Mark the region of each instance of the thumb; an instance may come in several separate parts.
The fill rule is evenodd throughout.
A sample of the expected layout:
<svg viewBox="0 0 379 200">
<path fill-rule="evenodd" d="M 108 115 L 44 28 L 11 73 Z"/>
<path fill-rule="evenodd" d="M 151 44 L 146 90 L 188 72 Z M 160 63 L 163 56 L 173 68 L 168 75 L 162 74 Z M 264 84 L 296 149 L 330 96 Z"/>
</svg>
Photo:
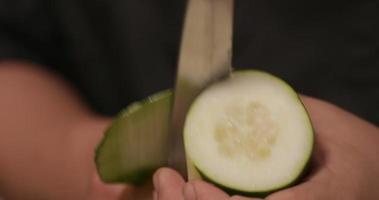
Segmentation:
<svg viewBox="0 0 379 200">
<path fill-rule="evenodd" d="M 185 182 L 181 176 L 175 171 L 171 169 L 167 168 L 160 168 L 154 175 L 153 180 L 155 189 L 154 194 L 154 199 L 165 200 L 181 200 L 183 199 L 182 190 L 185 183 Z"/>
<path fill-rule="evenodd" d="M 188 182 L 185 186 L 183 191 L 185 199 L 186 200 L 225 200 L 229 199 L 229 195 L 226 194 L 226 193 L 212 185 L 208 183 L 201 181 L 191 181 L 193 182 Z"/>
<path fill-rule="evenodd" d="M 211 184 L 207 183 L 203 181 L 193 181 L 186 184 L 184 190 L 184 194 L 185 200 L 260 200 L 256 198 L 250 198 L 239 196 L 235 196 L 231 197 L 221 190 Z"/>
</svg>

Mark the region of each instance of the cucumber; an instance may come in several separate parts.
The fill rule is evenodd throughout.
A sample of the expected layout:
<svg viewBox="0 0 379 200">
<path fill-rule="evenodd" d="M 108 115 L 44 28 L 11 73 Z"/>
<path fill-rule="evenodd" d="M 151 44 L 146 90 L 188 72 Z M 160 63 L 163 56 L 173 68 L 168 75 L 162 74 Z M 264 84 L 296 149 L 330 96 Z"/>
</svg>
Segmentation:
<svg viewBox="0 0 379 200">
<path fill-rule="evenodd" d="M 213 84 L 204 90 L 193 102 L 187 115 L 184 128 L 184 142 L 190 179 L 202 178 L 220 187 L 230 194 L 237 194 L 249 196 L 263 196 L 295 184 L 306 170 L 313 150 L 314 136 L 312 125 L 308 115 L 301 101 L 296 93 L 287 83 L 268 73 L 254 70 L 232 72 L 228 78 Z M 151 96 L 140 102 L 133 103 L 120 113 L 106 132 L 104 137 L 96 151 L 95 160 L 98 172 L 102 180 L 106 182 L 120 182 L 138 185 L 149 179 L 156 169 L 167 165 L 169 136 L 169 132 L 171 128 L 171 112 L 173 100 L 172 91 L 163 91 Z"/>
<path fill-rule="evenodd" d="M 157 168 L 167 165 L 168 147 L 168 135 L 171 123 L 170 120 L 173 95 L 170 90 L 166 90 L 153 95 L 142 101 L 133 103 L 120 113 L 106 131 L 101 143 L 97 147 L 95 155 L 95 161 L 98 173 L 104 182 L 115 182 L 130 183 L 134 185 L 139 185 L 145 182 L 154 172 Z"/>
<path fill-rule="evenodd" d="M 299 97 L 290 86 L 278 78 L 265 72 L 251 70 L 232 72 L 228 79 L 215 83 L 203 91 L 192 104 L 185 121 L 184 132 L 184 144 L 187 157 L 202 177 L 232 194 L 241 194 L 251 196 L 264 196 L 272 192 L 292 185 L 299 179 L 305 170 L 312 153 L 314 138 L 312 125 L 308 115 Z"/>
</svg>

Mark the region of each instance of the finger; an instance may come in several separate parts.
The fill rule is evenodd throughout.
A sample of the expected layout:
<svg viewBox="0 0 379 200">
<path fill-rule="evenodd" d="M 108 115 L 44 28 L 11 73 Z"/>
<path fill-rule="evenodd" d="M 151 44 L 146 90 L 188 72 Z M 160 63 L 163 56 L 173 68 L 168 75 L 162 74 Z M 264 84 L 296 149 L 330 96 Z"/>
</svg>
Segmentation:
<svg viewBox="0 0 379 200">
<path fill-rule="evenodd" d="M 175 171 L 171 169 L 167 168 L 161 168 L 154 174 L 153 181 L 155 189 L 155 195 L 154 193 L 155 198 L 159 199 L 160 200 L 182 200 L 184 199 L 182 191 L 185 183 L 182 177 Z"/>
<path fill-rule="evenodd" d="M 239 196 L 233 196 L 229 199 L 232 200 L 264 200 L 260 198 L 251 198 Z"/>
<path fill-rule="evenodd" d="M 229 199 L 229 195 L 228 195 L 224 192 L 216 187 L 210 184 L 203 181 L 194 181 L 186 184 L 183 192 L 184 194 L 185 200 L 225 200 Z"/>
<path fill-rule="evenodd" d="M 293 199 L 300 200 L 312 200 L 329 199 L 333 199 L 333 198 L 329 196 L 325 196 L 328 194 L 332 194 L 328 191 L 329 187 L 327 182 L 326 182 L 322 184 L 319 182 L 307 182 L 300 185 L 280 191 L 272 194 L 265 199 L 268 200 L 295 200 Z"/>
</svg>

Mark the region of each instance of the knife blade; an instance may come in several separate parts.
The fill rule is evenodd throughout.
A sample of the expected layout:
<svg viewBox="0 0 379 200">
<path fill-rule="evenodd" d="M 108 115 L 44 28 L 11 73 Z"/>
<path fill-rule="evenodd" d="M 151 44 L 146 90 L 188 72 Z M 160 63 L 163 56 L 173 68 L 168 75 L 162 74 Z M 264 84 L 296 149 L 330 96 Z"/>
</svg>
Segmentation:
<svg viewBox="0 0 379 200">
<path fill-rule="evenodd" d="M 185 118 L 188 110 L 192 102 L 206 86 L 219 79 L 229 75 L 231 71 L 232 45 L 233 13 L 233 0 L 188 0 L 187 5 L 181 43 L 174 96 L 174 102 L 172 114 L 172 131 L 170 137 L 170 145 L 168 159 L 169 166 L 177 170 L 185 177 L 187 176 L 186 161 L 183 140 L 183 130 Z"/>
</svg>

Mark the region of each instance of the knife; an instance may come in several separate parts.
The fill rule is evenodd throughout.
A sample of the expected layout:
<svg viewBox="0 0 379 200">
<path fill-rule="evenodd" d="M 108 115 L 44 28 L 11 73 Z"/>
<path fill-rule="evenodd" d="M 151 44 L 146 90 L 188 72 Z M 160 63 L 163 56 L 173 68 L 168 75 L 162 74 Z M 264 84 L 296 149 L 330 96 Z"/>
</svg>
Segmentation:
<svg viewBox="0 0 379 200">
<path fill-rule="evenodd" d="M 188 110 L 192 102 L 201 92 L 204 88 L 213 82 L 225 77 L 229 75 L 231 71 L 232 45 L 233 13 L 233 0 L 189 0 L 187 3 L 186 13 L 185 17 L 177 72 L 172 115 L 172 129 L 169 140 L 170 145 L 168 159 L 169 166 L 175 169 L 185 177 L 190 176 L 191 172 L 190 165 L 187 170 L 186 162 L 183 140 L 183 130 L 185 118 Z"/>
</svg>

